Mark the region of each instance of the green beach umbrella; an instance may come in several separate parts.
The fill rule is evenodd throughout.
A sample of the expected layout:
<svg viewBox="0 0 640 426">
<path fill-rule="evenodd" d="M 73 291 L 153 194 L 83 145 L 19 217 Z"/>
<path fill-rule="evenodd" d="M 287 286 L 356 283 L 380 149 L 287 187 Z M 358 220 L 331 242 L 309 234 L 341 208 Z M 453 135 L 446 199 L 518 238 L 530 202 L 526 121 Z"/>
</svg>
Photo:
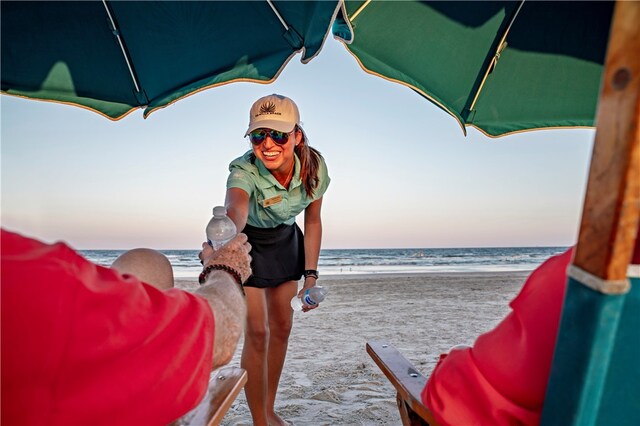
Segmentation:
<svg viewBox="0 0 640 426">
<path fill-rule="evenodd" d="M 408 86 L 453 116 L 465 130 L 465 126 L 472 126 L 492 137 L 514 132 L 540 128 L 593 126 L 609 30 L 614 3 L 593 1 L 497 1 L 345 1 L 347 17 L 341 13 L 336 20 L 333 30 L 335 37 L 342 41 L 365 71 Z"/>
<path fill-rule="evenodd" d="M 338 1 L 268 1 L 5 1 L 1 2 L 1 89 L 3 93 L 82 106 L 98 112 L 111 119 L 118 119 L 138 108 L 144 108 L 144 116 L 198 91 L 236 81 L 271 82 L 294 55 L 302 51 L 302 63 L 311 60 L 320 50 L 340 5 Z"/>
</svg>

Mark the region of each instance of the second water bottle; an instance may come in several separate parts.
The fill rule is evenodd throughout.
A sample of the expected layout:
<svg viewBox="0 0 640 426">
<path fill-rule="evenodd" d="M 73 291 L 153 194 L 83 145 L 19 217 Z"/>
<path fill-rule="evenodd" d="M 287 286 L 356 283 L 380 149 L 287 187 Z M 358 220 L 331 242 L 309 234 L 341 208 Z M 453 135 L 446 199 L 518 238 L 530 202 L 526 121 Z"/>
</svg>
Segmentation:
<svg viewBox="0 0 640 426">
<path fill-rule="evenodd" d="M 291 302 L 291 306 L 294 311 L 302 311 L 303 307 L 312 307 L 323 301 L 328 293 L 328 289 L 324 287 L 319 286 L 315 286 L 306 290 L 301 298 L 296 295 L 292 298 Z"/>
</svg>

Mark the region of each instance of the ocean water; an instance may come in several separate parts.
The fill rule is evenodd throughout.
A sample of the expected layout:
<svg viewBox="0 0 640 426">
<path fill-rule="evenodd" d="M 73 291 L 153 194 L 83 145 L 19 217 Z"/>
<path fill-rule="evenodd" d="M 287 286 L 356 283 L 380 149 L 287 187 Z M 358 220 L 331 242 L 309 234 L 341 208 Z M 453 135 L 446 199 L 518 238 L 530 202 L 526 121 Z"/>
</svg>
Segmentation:
<svg viewBox="0 0 640 426">
<path fill-rule="evenodd" d="M 505 247 L 501 248 L 466 248 L 382 249 L 322 249 L 318 269 L 322 275 L 371 274 L 386 273 L 460 272 L 530 271 L 534 269 L 550 256 L 564 252 L 568 247 Z M 199 250 L 162 250 L 173 266 L 176 278 L 196 278 L 202 269 L 197 256 Z M 82 254 L 88 259 L 104 266 L 109 266 L 124 250 L 81 250 Z"/>
</svg>

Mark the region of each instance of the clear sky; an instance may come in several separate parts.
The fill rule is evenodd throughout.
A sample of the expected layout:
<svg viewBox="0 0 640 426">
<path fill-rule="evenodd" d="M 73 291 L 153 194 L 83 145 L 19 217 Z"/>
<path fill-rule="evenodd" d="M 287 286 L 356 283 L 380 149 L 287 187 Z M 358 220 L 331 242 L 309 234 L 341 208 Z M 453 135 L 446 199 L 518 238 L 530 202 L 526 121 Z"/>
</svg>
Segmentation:
<svg viewBox="0 0 640 426">
<path fill-rule="evenodd" d="M 466 138 L 454 119 L 406 87 L 366 74 L 341 44 L 329 36 L 320 55 L 304 66 L 296 55 L 273 84 L 237 83 L 201 92 L 144 118 L 138 110 L 117 123 L 76 107 L 1 96 L 1 226 L 48 241 L 65 240 L 77 249 L 125 249 L 142 246 L 164 249 L 199 249 L 213 205 L 223 205 L 228 163 L 250 148 L 244 136 L 252 102 L 262 96 L 276 92 L 291 97 L 298 104 L 309 141 L 325 155 L 332 180 L 323 202 L 324 248 L 462 247 L 571 245 L 576 241 L 594 134 L 594 130 L 547 130 L 491 139 L 470 128 Z"/>
</svg>

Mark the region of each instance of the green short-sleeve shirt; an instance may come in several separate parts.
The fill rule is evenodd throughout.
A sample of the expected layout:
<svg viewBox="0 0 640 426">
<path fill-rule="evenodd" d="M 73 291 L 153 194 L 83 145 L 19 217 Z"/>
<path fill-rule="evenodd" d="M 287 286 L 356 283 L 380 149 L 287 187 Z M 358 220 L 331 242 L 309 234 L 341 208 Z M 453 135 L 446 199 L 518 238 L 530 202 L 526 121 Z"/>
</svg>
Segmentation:
<svg viewBox="0 0 640 426">
<path fill-rule="evenodd" d="M 329 185 L 330 179 L 325 161 L 321 157 L 318 172 L 318 185 L 314 192 L 313 199 L 308 196 L 300 179 L 300 162 L 296 154 L 294 157 L 295 163 L 294 174 L 288 189 L 283 187 L 263 164 L 261 160 L 256 158 L 252 164 L 251 159 L 252 150 L 232 161 L 229 166 L 230 174 L 227 181 L 227 188 L 239 188 L 245 191 L 250 196 L 248 218 L 247 223 L 252 226 L 263 228 L 272 228 L 282 224 L 292 225 L 295 221 L 295 217 L 301 212 L 312 202 L 322 197 Z"/>
</svg>

